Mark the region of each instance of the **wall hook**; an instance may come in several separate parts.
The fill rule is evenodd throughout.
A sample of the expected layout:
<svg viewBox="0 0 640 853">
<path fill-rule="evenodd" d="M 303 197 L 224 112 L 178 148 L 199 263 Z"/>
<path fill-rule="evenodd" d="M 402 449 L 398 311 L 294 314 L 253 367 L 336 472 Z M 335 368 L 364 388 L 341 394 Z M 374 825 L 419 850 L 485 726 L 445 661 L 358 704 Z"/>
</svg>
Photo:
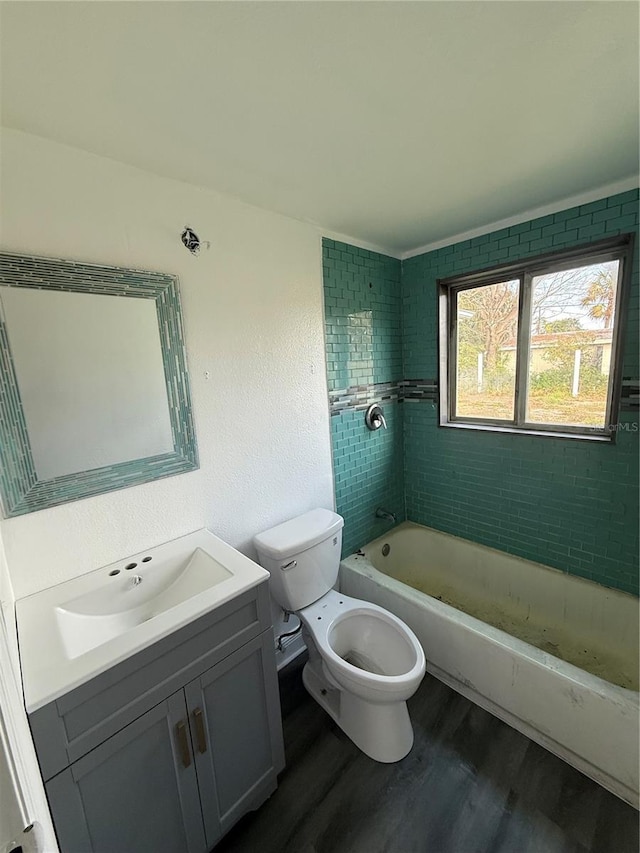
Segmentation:
<svg viewBox="0 0 640 853">
<path fill-rule="evenodd" d="M 366 410 L 365 417 L 365 423 L 368 429 L 374 431 L 382 427 L 386 429 L 387 425 L 385 417 L 384 418 L 382 407 L 377 404 L 373 404 Z"/>
</svg>

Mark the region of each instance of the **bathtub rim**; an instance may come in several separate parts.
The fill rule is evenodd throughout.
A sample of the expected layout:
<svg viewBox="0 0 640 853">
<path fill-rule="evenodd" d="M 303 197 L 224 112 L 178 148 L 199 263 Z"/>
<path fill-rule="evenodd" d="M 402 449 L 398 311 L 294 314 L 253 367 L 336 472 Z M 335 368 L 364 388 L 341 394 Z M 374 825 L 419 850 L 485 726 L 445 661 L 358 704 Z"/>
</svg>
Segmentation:
<svg viewBox="0 0 640 853">
<path fill-rule="evenodd" d="M 529 564 L 537 569 L 543 569 L 561 576 L 581 585 L 600 588 L 616 596 L 620 596 L 635 602 L 637 607 L 640 607 L 640 597 L 625 590 L 603 584 L 544 563 L 537 562 L 526 557 L 493 547 L 441 530 L 409 520 L 405 520 L 388 529 L 385 533 L 371 540 L 351 554 L 342 558 L 341 563 L 354 556 L 367 556 L 364 550 L 385 541 L 388 537 L 412 529 L 423 530 L 454 541 L 463 543 L 488 554 L 495 554 L 502 558 L 509 558 Z"/>
<path fill-rule="evenodd" d="M 571 681 L 592 691 L 605 698 L 614 696 L 636 709 L 640 709 L 640 690 L 633 690 L 610 682 L 510 634 L 462 611 L 376 569 L 362 548 L 360 553 L 356 552 L 341 560 L 340 566 L 363 575 L 381 586 L 386 587 L 408 601 L 424 601 L 429 608 L 442 613 L 453 621 L 461 622 L 471 632 L 480 635 L 543 668 L 555 671 Z M 411 522 L 404 522 L 387 532 L 384 536 L 370 542 L 364 548 L 370 547 L 390 534 L 410 526 L 430 531 L 435 529 Z M 550 570 L 566 574 L 554 568 L 526 561 Z M 429 669 L 429 650 L 425 649 L 425 655 Z M 577 576 L 575 580 L 594 584 Z M 622 591 L 614 590 L 622 595 L 631 595 Z M 450 534 L 442 534 L 459 540 Z"/>
</svg>

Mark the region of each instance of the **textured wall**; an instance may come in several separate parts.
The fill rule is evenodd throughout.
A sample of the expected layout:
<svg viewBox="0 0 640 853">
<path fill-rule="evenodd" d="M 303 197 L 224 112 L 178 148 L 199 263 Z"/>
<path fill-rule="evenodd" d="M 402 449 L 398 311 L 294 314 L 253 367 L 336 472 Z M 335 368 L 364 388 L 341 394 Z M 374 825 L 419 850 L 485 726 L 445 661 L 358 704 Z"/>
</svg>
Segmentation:
<svg viewBox="0 0 640 853">
<path fill-rule="evenodd" d="M 636 242 L 632 289 L 626 321 L 623 403 L 615 445 L 557 438 L 464 431 L 437 427 L 437 409 L 433 401 L 404 401 L 405 477 L 407 516 L 412 520 L 627 591 L 638 593 L 638 414 L 637 410 L 638 358 L 638 246 Z M 557 213 L 404 260 L 402 270 L 405 378 L 437 378 L 437 320 L 436 279 L 483 268 L 638 230 L 638 194 L 635 190 Z M 630 395 L 635 386 L 635 410 Z"/>
<path fill-rule="evenodd" d="M 2 139 L 2 243 L 6 250 L 167 272 L 179 275 L 200 466 L 199 470 L 3 521 L 1 527 L 14 592 L 18 598 L 201 527 L 206 527 L 253 557 L 252 535 L 315 506 L 333 507 L 330 437 L 322 323 L 321 246 L 319 233 L 312 227 L 176 181 L 172 181 L 27 134 L 7 130 Z M 192 225 L 203 239 L 212 241 L 211 249 L 194 259 L 179 242 L 184 224 Z"/>
<path fill-rule="evenodd" d="M 404 519 L 404 499 L 402 445 L 402 408 L 398 403 L 398 383 L 402 377 L 400 260 L 331 240 L 325 239 L 323 243 L 323 258 L 325 309 L 325 329 L 336 501 L 337 510 L 345 519 L 342 553 L 347 554 L 389 528 L 391 524 L 375 517 L 376 508 L 381 507 L 396 514 L 398 520 Z M 373 402 L 382 402 L 388 428 L 372 432 L 365 427 L 364 418 L 366 407 Z"/>
</svg>

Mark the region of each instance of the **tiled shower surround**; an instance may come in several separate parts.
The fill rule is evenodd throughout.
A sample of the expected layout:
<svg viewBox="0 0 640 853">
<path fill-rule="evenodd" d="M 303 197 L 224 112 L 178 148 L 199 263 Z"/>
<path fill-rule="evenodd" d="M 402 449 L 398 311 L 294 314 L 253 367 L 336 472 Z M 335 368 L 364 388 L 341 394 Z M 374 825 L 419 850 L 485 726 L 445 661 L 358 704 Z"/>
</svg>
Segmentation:
<svg viewBox="0 0 640 853">
<path fill-rule="evenodd" d="M 399 383 L 402 379 L 401 297 L 400 281 L 401 265 L 399 260 L 325 238 L 323 243 L 324 294 L 325 298 L 325 335 L 337 511 L 344 516 L 343 553 L 347 554 L 389 528 L 389 522 L 375 518 L 375 511 L 379 506 L 396 515 L 398 521 L 404 520 L 404 499 L 402 406 L 398 403 Z M 364 412 L 373 401 L 382 403 L 388 428 L 371 431 L 365 427 Z"/>
<path fill-rule="evenodd" d="M 507 228 L 402 261 L 330 240 L 323 241 L 327 357 L 337 509 L 345 518 L 343 553 L 348 554 L 388 529 L 390 523 L 374 518 L 378 505 L 405 518 L 638 595 L 638 455 L 639 297 L 637 236 L 624 345 L 623 390 L 615 444 L 561 438 L 456 430 L 437 426 L 437 280 L 629 232 L 638 233 L 638 190 L 634 190 Z M 363 421 L 367 404 L 381 400 L 390 429 L 368 432 Z"/>
</svg>

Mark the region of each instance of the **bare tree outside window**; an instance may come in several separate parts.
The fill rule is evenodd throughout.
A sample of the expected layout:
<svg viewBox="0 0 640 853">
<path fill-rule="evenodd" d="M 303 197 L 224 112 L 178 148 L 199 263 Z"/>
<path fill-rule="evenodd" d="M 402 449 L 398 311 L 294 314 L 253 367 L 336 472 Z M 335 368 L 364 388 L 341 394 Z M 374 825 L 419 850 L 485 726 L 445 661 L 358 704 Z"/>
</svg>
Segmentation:
<svg viewBox="0 0 640 853">
<path fill-rule="evenodd" d="M 464 416 L 479 416 L 491 418 L 514 418 L 515 359 L 510 359 L 504 345 L 515 338 L 518 316 L 519 280 L 514 280 L 465 290 L 458 293 L 457 306 L 457 370 L 457 412 Z"/>
</svg>

